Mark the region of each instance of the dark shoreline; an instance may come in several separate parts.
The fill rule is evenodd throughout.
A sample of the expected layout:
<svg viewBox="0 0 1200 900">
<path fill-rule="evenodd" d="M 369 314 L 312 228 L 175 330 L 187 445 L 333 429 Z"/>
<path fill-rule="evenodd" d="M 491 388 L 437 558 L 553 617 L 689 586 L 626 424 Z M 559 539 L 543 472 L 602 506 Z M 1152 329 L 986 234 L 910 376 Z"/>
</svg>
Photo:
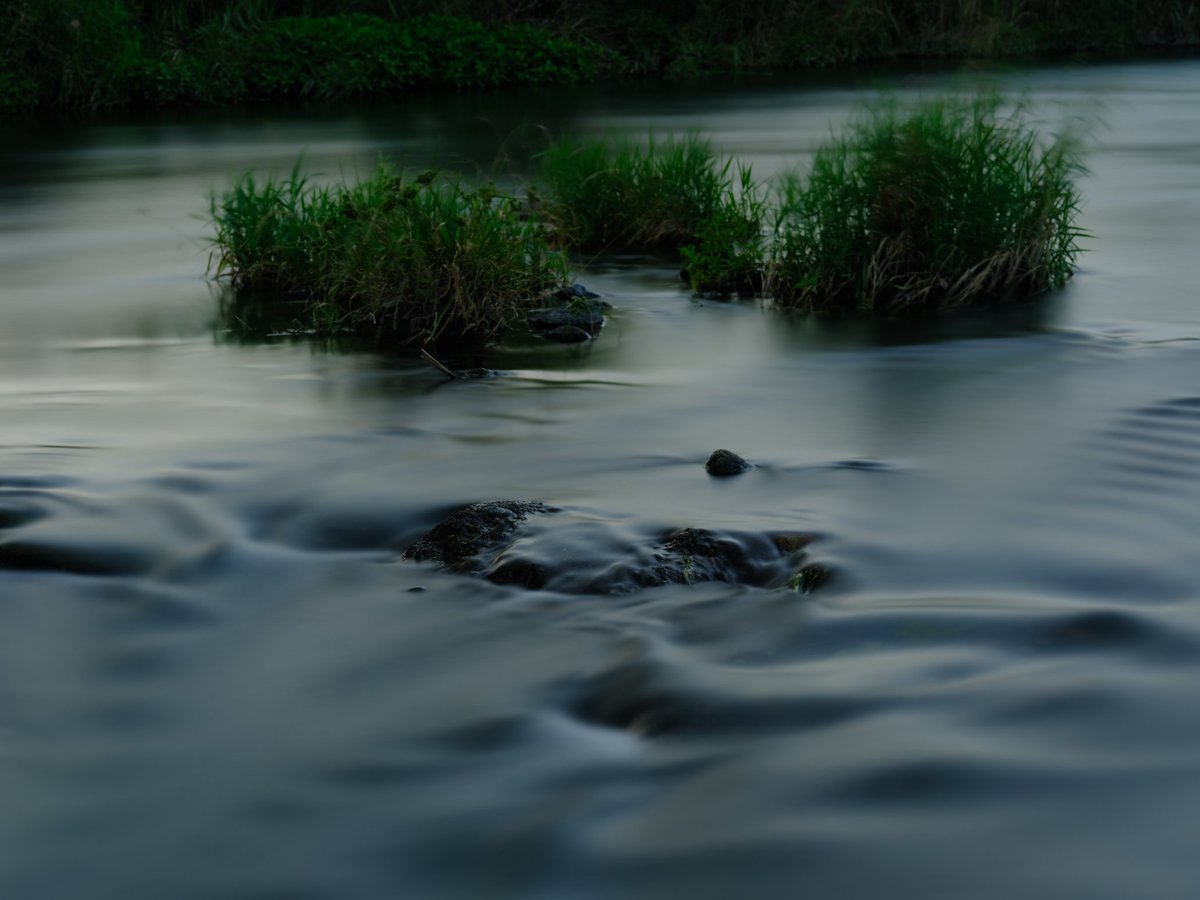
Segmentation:
<svg viewBox="0 0 1200 900">
<path fill-rule="evenodd" d="M 1101 10 L 1064 1 L 1036 21 L 1018 9 L 965 10 L 952 4 L 868 0 L 850 13 L 837 4 L 810 3 L 801 10 L 786 0 L 764 0 L 751 12 L 723 0 L 700 9 L 646 9 L 625 0 L 606 0 L 583 15 L 571 0 L 552 0 L 530 5 L 519 19 L 476 0 L 455 4 L 452 15 L 434 14 L 422 3 L 274 1 L 248 7 L 219 0 L 185 0 L 147 7 L 129 1 L 105 5 L 69 0 L 16 0 L 0 17 L 0 114 L 32 111 L 239 105 L 258 101 L 393 96 L 443 89 L 481 89 L 519 85 L 580 85 L 640 79 L 686 83 L 711 77 L 751 77 L 763 73 L 983 64 L 1069 62 L 1193 56 L 1200 51 L 1200 9 L 1169 1 Z"/>
</svg>

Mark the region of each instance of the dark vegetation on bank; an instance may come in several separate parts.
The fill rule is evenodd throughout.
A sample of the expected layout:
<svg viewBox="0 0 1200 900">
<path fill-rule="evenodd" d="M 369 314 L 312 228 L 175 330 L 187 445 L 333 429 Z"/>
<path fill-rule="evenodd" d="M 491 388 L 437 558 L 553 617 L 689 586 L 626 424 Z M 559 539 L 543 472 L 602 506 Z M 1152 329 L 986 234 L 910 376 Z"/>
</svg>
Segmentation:
<svg viewBox="0 0 1200 900">
<path fill-rule="evenodd" d="M 248 99 L 395 94 L 426 87 L 585 82 L 604 77 L 654 76 L 685 77 L 709 71 L 782 70 L 890 59 L 992 57 L 1049 52 L 1106 52 L 1200 46 L 1200 5 L 1182 0 L 1059 0 L 1036 4 L 1015 0 L 853 0 L 669 0 L 652 4 L 634 0 L 232 0 L 8 0 L 0 5 L 0 110 L 233 102 Z"/>
<path fill-rule="evenodd" d="M 606 53 L 601 49 L 523 23 L 484 23 L 470 18 L 433 14 L 395 19 L 353 12 L 324 14 L 320 4 L 290 4 L 313 15 L 286 15 L 289 4 L 247 0 L 241 3 L 183 2 L 144 5 L 130 0 L 11 0 L 12 4 L 0 16 L 0 110 L 61 107 L 74 109 L 134 105 L 154 106 L 290 98 L 329 98 L 400 93 L 421 88 L 573 83 L 593 80 L 601 73 Z M 325 4 L 334 8 L 355 4 Z"/>
<path fill-rule="evenodd" d="M 216 232 L 213 267 L 248 297 L 274 293 L 303 303 L 302 327 L 319 331 L 367 333 L 386 345 L 493 336 L 567 282 L 566 251 L 630 248 L 676 250 L 695 292 L 711 295 L 767 295 L 777 307 L 819 312 L 909 315 L 1021 302 L 1066 282 L 1078 251 L 1076 175 L 1082 171 L 1077 148 L 1069 136 L 1043 140 L 1020 109 L 1006 113 L 998 96 L 926 100 L 911 108 L 880 102 L 817 153 L 808 172 L 792 170 L 769 184 L 756 182 L 750 169 L 718 155 L 698 136 L 649 142 L 561 141 L 544 150 L 533 182 L 521 196 L 502 196 L 493 186 L 472 187 L 428 173 L 412 178 L 384 166 L 359 184 L 316 188 L 295 170 L 289 178 L 258 181 L 249 175 L 211 203 Z"/>
</svg>

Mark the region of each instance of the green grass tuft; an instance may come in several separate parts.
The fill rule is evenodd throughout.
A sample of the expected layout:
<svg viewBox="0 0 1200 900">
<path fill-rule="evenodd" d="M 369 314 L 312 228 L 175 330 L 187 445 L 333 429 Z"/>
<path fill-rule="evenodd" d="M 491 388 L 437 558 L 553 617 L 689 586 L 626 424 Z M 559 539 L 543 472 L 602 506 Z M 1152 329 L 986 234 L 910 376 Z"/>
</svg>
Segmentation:
<svg viewBox="0 0 1200 900">
<path fill-rule="evenodd" d="M 310 326 L 319 331 L 362 331 L 386 343 L 425 343 L 492 336 L 546 290 L 566 283 L 565 260 L 549 248 L 542 226 L 524 217 L 519 200 L 499 194 L 492 185 L 473 188 L 428 172 L 412 179 L 385 165 L 359 183 L 317 187 L 309 182 L 296 167 L 288 178 L 258 180 L 249 174 L 210 204 L 216 233 L 211 271 L 232 280 L 235 289 L 251 297 L 266 292 L 304 298 Z"/>
<path fill-rule="evenodd" d="M 938 99 L 905 110 L 895 103 L 882 103 L 816 154 L 806 183 L 794 175 L 782 183 L 768 286 L 778 305 L 806 310 L 856 310 L 900 314 L 1019 301 L 1063 284 L 1071 275 L 1081 233 L 1075 224 L 1079 197 L 1073 178 L 1083 171 L 1074 141 L 1067 136 L 1043 143 L 1020 111 L 1003 115 L 998 97 L 984 96 L 968 100 Z"/>
<path fill-rule="evenodd" d="M 698 227 L 695 243 L 680 247 L 685 272 L 694 291 L 703 295 L 726 295 L 753 296 L 763 291 L 766 254 L 768 249 L 763 230 L 768 208 L 763 195 L 763 186 L 755 182 L 749 165 L 738 165 L 737 191 L 724 190 L 720 205 Z"/>
<path fill-rule="evenodd" d="M 562 244 L 593 249 L 620 246 L 675 249 L 700 239 L 702 228 L 720 212 L 738 208 L 733 195 L 732 160 L 719 160 L 708 141 L 694 135 L 657 141 L 652 136 L 647 143 L 560 140 L 541 153 L 536 179 L 537 189 L 532 195 L 534 203 Z"/>
</svg>

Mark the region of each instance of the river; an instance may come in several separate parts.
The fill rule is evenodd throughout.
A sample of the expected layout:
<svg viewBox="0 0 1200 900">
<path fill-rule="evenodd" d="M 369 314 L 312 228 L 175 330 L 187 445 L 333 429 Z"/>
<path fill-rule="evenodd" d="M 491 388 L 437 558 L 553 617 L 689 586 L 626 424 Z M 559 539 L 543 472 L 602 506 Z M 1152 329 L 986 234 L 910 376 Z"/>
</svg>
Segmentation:
<svg viewBox="0 0 1200 900">
<path fill-rule="evenodd" d="M 524 900 L 836 898 L 1192 898 L 1200 878 L 1194 838 L 1200 769 L 1200 333 L 1195 271 L 1200 201 L 1200 61 L 1179 60 L 694 85 L 470 94 L 323 107 L 6 121 L 0 157 L 0 521 L 0 665 L 0 896 L 10 898 L 510 898 Z M 333 349 L 296 338 L 241 339 L 216 315 L 220 291 L 205 281 L 207 195 L 249 168 L 287 172 L 301 151 L 312 172 L 366 173 L 381 155 L 405 165 L 447 165 L 474 176 L 523 167 L 543 134 L 703 133 L 766 176 L 806 157 L 884 84 L 903 95 L 961 88 L 983 78 L 1025 101 L 1050 130 L 1071 122 L 1087 134 L 1081 225 L 1092 234 L 1070 286 L 1032 307 L 903 329 L 784 316 L 755 303 L 693 300 L 664 259 L 608 256 L 582 262 L 576 276 L 615 305 L 601 337 L 580 349 L 512 336 L 477 360 L 501 376 L 452 382 L 412 357 Z M 548 529 L 615 548 L 676 527 L 811 533 L 807 554 L 834 575 L 812 594 L 716 583 L 596 595 L 503 586 L 400 559 L 400 552 L 457 506 L 508 497 L 551 504 Z M 720 446 L 757 464 L 737 479 L 710 479 L 702 464 Z"/>
</svg>

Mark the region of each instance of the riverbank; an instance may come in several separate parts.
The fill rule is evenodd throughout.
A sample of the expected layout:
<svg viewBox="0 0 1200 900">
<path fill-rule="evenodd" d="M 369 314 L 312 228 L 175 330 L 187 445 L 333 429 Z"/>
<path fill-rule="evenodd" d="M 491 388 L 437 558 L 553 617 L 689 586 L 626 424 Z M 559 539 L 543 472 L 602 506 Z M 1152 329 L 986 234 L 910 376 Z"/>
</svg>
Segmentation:
<svg viewBox="0 0 1200 900">
<path fill-rule="evenodd" d="M 150 6 L 131 0 L 16 0 L 0 17 L 0 113 L 52 108 L 81 109 L 123 106 L 217 105 L 264 99 L 393 95 L 439 87 L 473 88 L 522 84 L 571 84 L 623 78 L 686 78 L 707 72 L 780 71 L 902 59 L 995 58 L 1035 54 L 1103 54 L 1200 47 L 1200 8 L 1174 0 L 1096 4 L 1065 0 L 1035 13 L 1015 1 L 962 5 L 942 0 L 866 0 L 848 6 L 828 0 L 800 4 L 790 0 L 647 6 L 623 0 L 584 4 L 576 0 L 546 0 L 504 9 L 482 0 L 431 7 L 428 3 L 364 0 L 360 2 L 184 0 Z"/>
</svg>

